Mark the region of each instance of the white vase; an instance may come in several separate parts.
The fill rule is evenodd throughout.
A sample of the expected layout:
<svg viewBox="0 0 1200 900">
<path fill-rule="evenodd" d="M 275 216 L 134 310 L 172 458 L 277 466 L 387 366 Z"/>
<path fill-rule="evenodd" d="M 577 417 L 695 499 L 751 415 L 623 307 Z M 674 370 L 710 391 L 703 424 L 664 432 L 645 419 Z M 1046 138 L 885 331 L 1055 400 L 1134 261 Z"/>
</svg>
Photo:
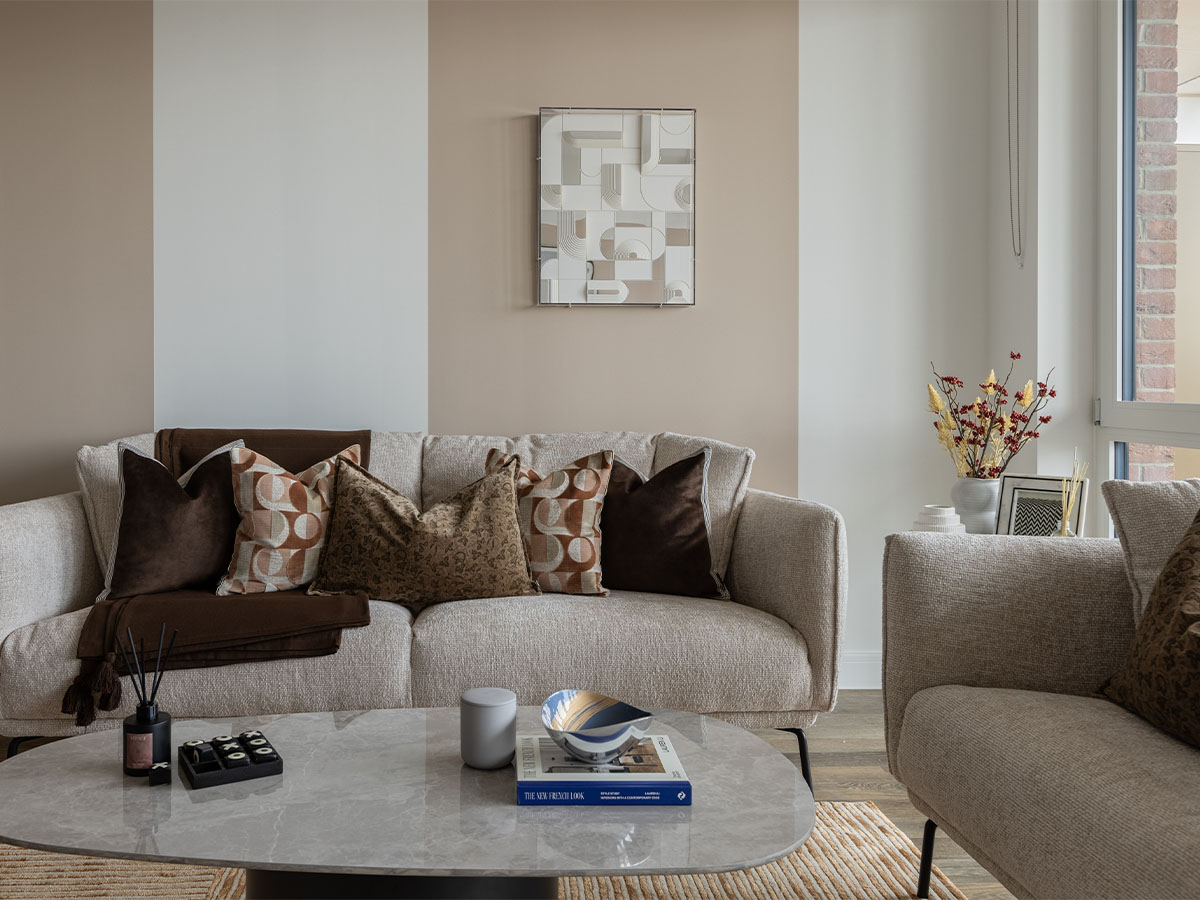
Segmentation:
<svg viewBox="0 0 1200 900">
<path fill-rule="evenodd" d="M 999 497 L 999 478 L 986 479 L 967 477 L 961 477 L 956 479 L 950 490 L 950 495 L 953 505 L 968 533 L 981 534 L 995 534 L 996 518 Z"/>
</svg>

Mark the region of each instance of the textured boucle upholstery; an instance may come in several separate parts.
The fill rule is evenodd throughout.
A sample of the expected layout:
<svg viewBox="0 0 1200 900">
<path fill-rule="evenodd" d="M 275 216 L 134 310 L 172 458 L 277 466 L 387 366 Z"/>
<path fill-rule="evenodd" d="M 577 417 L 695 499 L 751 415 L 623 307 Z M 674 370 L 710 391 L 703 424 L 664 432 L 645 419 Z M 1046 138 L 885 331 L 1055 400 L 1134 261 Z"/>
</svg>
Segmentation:
<svg viewBox="0 0 1200 900">
<path fill-rule="evenodd" d="M 916 532 L 892 535 L 886 541 L 883 588 L 885 725 L 890 765 L 895 766 L 895 754 L 909 698 L 927 687 L 949 684 L 1090 694 L 1121 664 L 1133 634 L 1130 591 L 1121 550 L 1116 540 L 950 535 Z"/>
<path fill-rule="evenodd" d="M 787 622 L 806 638 L 812 670 L 812 708 L 827 711 L 835 705 L 838 666 L 846 606 L 847 578 L 847 547 L 844 523 L 837 511 L 822 505 L 750 489 L 746 495 L 733 544 L 728 582 L 733 600 L 763 610 Z"/>
<path fill-rule="evenodd" d="M 806 710 L 811 702 L 811 676 L 805 639 L 780 619 L 750 607 L 719 600 L 680 597 L 614 590 L 601 599 L 555 594 L 525 597 L 470 600 L 430 607 L 418 616 L 413 627 L 413 700 L 417 706 L 453 705 L 466 688 L 485 684 L 514 690 L 521 704 L 539 704 L 554 691 L 568 687 L 586 687 L 641 706 L 674 708 L 700 712 L 728 710 Z"/>
<path fill-rule="evenodd" d="M 103 576 L 95 556 L 81 495 L 75 492 L 4 506 L 0 518 L 0 641 L 10 632 L 22 626 L 90 605 L 103 587 Z"/>
<path fill-rule="evenodd" d="M 420 503 L 422 474 L 422 449 L 424 434 L 420 432 L 392 432 L 372 431 L 369 471 L 386 483 L 416 503 Z"/>
<path fill-rule="evenodd" d="M 237 664 L 219 667 L 170 671 L 163 676 L 159 703 L 177 718 L 249 715 L 330 710 L 407 707 L 411 705 L 409 654 L 411 639 L 411 614 L 397 604 L 370 602 L 371 623 L 368 627 L 344 629 L 340 651 L 330 656 Z M 6 719 L 49 720 L 39 734 L 75 734 L 74 719 L 60 714 L 62 695 L 80 670 L 75 650 L 88 610 L 81 610 L 18 628 L 0 644 L 0 711 Z M 134 711 L 136 700 L 126 681 L 122 707 L 110 712 L 97 711 L 97 726 L 119 724 L 120 719 Z"/>
<path fill-rule="evenodd" d="M 1053 693 L 943 685 L 922 690 L 909 700 L 899 741 L 897 773 L 908 789 L 973 845 L 983 848 L 993 866 L 1012 874 L 1031 896 L 1059 898 L 1200 898 L 1200 870 L 1194 857 L 1200 845 L 1200 753 L 1106 700 Z"/>
<path fill-rule="evenodd" d="M 1136 624 L 1140 621 L 1159 576 L 1178 544 L 1187 532 L 1200 509 L 1200 479 L 1143 483 L 1120 480 L 1106 481 L 1102 486 L 1102 492 L 1124 553 L 1133 602 L 1133 616 Z"/>
</svg>

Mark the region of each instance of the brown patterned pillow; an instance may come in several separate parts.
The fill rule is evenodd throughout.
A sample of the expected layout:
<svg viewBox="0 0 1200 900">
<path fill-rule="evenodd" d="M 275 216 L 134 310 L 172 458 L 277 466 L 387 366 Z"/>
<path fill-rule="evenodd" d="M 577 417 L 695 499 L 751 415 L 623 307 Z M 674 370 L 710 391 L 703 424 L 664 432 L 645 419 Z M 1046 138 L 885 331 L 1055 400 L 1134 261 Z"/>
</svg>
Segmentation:
<svg viewBox="0 0 1200 900">
<path fill-rule="evenodd" d="M 432 604 L 462 599 L 540 594 L 531 574 L 516 514 L 518 460 L 514 460 L 421 513 L 412 501 L 354 463 L 341 459 L 337 465 L 334 510 L 317 580 L 308 588 L 311 595 L 363 591 L 373 599 L 397 602 L 416 612 Z"/>
<path fill-rule="evenodd" d="M 605 595 L 607 591 L 602 584 L 601 555 L 601 516 L 613 465 L 613 451 L 607 450 L 584 456 L 545 477 L 523 465 L 517 478 L 518 516 L 532 570 L 542 591 L 576 594 Z M 488 451 L 486 465 L 489 472 L 497 471 L 515 458 L 496 448 Z"/>
<path fill-rule="evenodd" d="M 333 500 L 334 463 L 339 457 L 359 462 L 360 447 L 356 444 L 296 475 L 292 474 L 262 455 L 244 447 L 230 450 L 235 504 L 241 517 L 235 538 L 233 558 L 215 593 L 221 595 L 289 590 L 309 583 L 316 575 L 320 554 L 326 539 L 327 524 Z"/>
<path fill-rule="evenodd" d="M 1199 513 L 1184 537 L 1178 544 L 1158 579 L 1137 629 L 1124 666 L 1100 689 L 1103 694 L 1171 735 L 1200 748 L 1200 517 Z"/>
</svg>

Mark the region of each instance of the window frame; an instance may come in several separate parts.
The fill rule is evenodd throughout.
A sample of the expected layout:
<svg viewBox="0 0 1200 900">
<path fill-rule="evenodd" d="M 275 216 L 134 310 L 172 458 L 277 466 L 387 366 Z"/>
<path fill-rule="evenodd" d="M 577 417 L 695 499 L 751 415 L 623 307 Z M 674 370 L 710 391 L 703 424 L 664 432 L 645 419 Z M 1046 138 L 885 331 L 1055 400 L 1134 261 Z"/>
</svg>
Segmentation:
<svg viewBox="0 0 1200 900">
<path fill-rule="evenodd" d="M 1128 468 L 1119 444 L 1140 443 L 1200 449 L 1200 403 L 1132 400 L 1134 383 L 1136 317 L 1135 264 L 1135 172 L 1131 163 L 1136 152 L 1136 58 L 1137 0 L 1121 0 L 1117 3 L 1100 5 L 1098 71 L 1101 88 L 1099 118 L 1099 183 L 1098 255 L 1101 268 L 1099 285 L 1096 434 L 1093 459 L 1108 459 L 1110 477 L 1126 477 Z"/>
</svg>

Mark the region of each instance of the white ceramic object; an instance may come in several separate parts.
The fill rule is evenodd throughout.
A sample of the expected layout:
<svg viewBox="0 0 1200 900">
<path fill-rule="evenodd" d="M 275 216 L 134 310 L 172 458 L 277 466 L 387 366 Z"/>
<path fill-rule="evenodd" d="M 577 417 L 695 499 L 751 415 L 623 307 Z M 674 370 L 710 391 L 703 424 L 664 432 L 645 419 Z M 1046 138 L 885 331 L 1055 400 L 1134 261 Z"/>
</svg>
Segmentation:
<svg viewBox="0 0 1200 900">
<path fill-rule="evenodd" d="M 517 702 L 516 694 L 508 689 L 483 687 L 470 689 L 462 694 L 460 705 L 460 749 L 463 760 L 468 766 L 479 769 L 498 769 L 511 763 L 515 753 Z"/>
<path fill-rule="evenodd" d="M 950 490 L 950 497 L 967 533 L 982 534 L 994 534 L 999 497 L 1000 480 L 965 477 L 961 477 L 956 479 Z"/>
<path fill-rule="evenodd" d="M 930 504 L 924 506 L 918 519 L 914 521 L 912 531 L 918 531 L 945 533 L 962 533 L 966 530 L 955 510 L 952 506 Z"/>
</svg>

